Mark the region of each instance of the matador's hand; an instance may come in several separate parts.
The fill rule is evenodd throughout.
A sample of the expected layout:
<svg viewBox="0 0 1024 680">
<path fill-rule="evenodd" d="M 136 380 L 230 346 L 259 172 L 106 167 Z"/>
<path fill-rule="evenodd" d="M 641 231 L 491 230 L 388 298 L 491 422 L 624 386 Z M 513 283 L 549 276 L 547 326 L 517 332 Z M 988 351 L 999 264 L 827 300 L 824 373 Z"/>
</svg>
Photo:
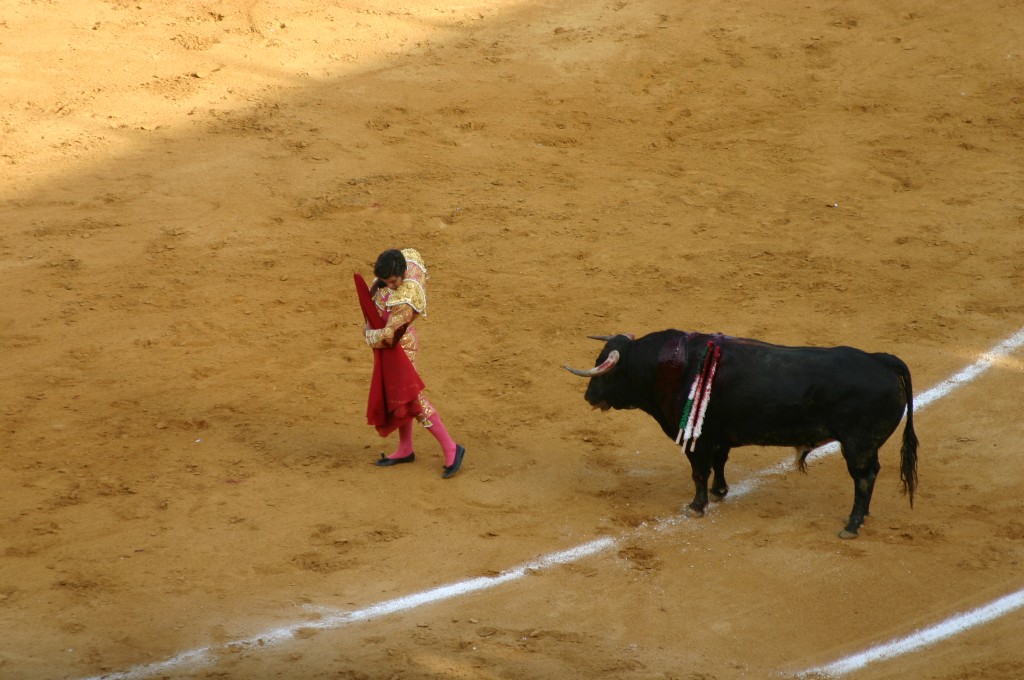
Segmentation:
<svg viewBox="0 0 1024 680">
<path fill-rule="evenodd" d="M 381 337 L 384 329 L 373 330 L 369 329 L 364 330 L 364 335 L 367 345 L 372 348 L 377 348 L 381 346 Z"/>
</svg>

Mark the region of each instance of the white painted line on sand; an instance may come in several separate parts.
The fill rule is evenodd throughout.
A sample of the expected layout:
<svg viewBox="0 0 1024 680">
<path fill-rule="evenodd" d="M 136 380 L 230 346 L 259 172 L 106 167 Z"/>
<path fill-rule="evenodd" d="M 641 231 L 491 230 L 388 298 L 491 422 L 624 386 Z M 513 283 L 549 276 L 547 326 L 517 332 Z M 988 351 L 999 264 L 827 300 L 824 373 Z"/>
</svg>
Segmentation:
<svg viewBox="0 0 1024 680">
<path fill-rule="evenodd" d="M 945 396 L 955 389 L 974 380 L 994 365 L 1002 362 L 1012 353 L 1024 346 L 1024 327 L 983 354 L 973 363 L 944 381 L 915 397 L 915 409 L 924 408 L 933 402 Z"/>
<path fill-rule="evenodd" d="M 163 661 L 135 666 L 127 670 L 86 677 L 79 680 L 141 680 L 169 670 L 209 665 L 212 651 L 243 648 L 259 649 L 295 639 L 298 631 L 306 629 L 331 629 L 411 610 L 422 606 L 489 589 L 520 579 L 530 573 L 573 562 L 609 550 L 618 544 L 618 540 L 606 536 L 567 550 L 550 553 L 535 560 L 503 572 L 497 576 L 470 579 L 374 604 L 360 610 L 348 611 L 320 607 L 321 619 L 276 628 L 247 638 L 186 651 Z M 957 388 L 978 378 L 1000 359 L 1024 345 L 1024 327 L 1016 333 L 1002 341 L 969 366 L 915 398 L 915 411 L 923 408 Z M 1009 598 L 1024 597 L 1020 592 L 975 611 L 994 609 L 989 618 L 970 617 L 974 612 L 949 620 L 966 622 L 945 637 L 992 620 L 1020 607 L 995 606 Z M 788 462 L 764 470 L 732 486 L 729 497 L 742 496 L 756 488 L 762 480 L 792 468 L 792 463 Z M 830 444 L 813 451 L 808 457 L 818 458 L 839 451 L 838 445 Z M 923 645 L 912 647 L 898 647 L 900 651 L 870 658 L 861 665 L 911 651 Z M 827 671 L 834 674 L 841 671 Z"/>
<path fill-rule="evenodd" d="M 407 611 L 426 605 L 493 588 L 521 578 L 531 573 L 574 562 L 614 547 L 618 542 L 608 536 L 569 549 L 548 554 L 530 562 L 520 565 L 493 577 L 479 577 L 442 586 L 410 595 L 380 602 L 359 610 L 349 611 L 323 607 L 313 608 L 320 613 L 320 618 L 277 628 L 249 637 L 221 644 L 189 650 L 163 661 L 137 666 L 124 671 L 91 676 L 81 680 L 142 680 L 173 669 L 194 668 L 209 664 L 211 660 L 211 652 L 221 649 L 244 649 L 255 650 L 295 639 L 299 631 L 311 629 L 334 629 L 347 625 Z"/>
<path fill-rule="evenodd" d="M 323 615 L 318 620 L 279 628 L 238 642 L 243 645 L 258 645 L 290 639 L 301 629 L 332 629 L 351 623 L 370 620 L 391 614 L 407 611 L 425 605 L 493 588 L 521 578 L 532 572 L 541 571 L 556 566 L 571 563 L 606 550 L 616 545 L 616 540 L 609 537 L 597 539 L 573 548 L 543 556 L 533 561 L 505 571 L 495 577 L 480 577 L 442 586 L 408 596 L 381 602 L 360 610 L 350 611 L 322 607 L 316 609 Z"/>
<path fill-rule="evenodd" d="M 988 604 L 965 613 L 959 614 L 905 637 L 882 644 L 822 666 L 811 668 L 796 674 L 798 678 L 836 677 L 861 669 L 872 663 L 889 659 L 909 653 L 941 641 L 970 629 L 990 622 L 1005 615 L 1024 607 L 1024 590 L 1020 590 Z"/>
</svg>

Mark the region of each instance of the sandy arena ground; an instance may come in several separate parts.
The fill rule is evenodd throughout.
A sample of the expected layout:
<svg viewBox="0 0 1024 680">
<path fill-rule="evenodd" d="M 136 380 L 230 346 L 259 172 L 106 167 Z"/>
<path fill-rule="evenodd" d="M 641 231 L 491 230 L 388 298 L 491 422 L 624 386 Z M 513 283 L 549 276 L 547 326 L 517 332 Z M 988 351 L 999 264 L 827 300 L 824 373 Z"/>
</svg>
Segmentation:
<svg viewBox="0 0 1024 680">
<path fill-rule="evenodd" d="M 852 503 L 852 484 L 838 455 L 775 477 L 693 521 L 679 515 L 693 493 L 687 461 L 645 414 L 591 411 L 582 397 L 585 384 L 559 365 L 592 366 L 600 346 L 585 335 L 681 328 L 808 345 L 848 344 L 903 357 L 921 394 L 1024 325 L 1024 11 L 1021 1 L 850 2 L 621 0 L 519 1 L 0 0 L 0 448 L 0 678 L 22 680 L 88 678 L 504 679 L 593 678 L 708 680 L 781 677 L 895 639 L 1024 587 L 1024 454 L 1021 450 L 1022 351 L 917 414 L 921 487 L 913 510 L 899 492 L 897 437 L 885 446 L 871 517 L 855 542 L 836 538 Z M 461 473 L 443 481 L 437 443 L 418 430 L 416 464 L 381 470 L 370 463 L 395 443 L 379 439 L 363 417 L 370 364 L 351 281 L 385 247 L 417 246 L 431 267 L 430 315 L 420 320 L 422 374 L 451 431 L 469 450 Z M 950 680 L 1024 678 L 1022 609 L 921 651 L 867 667 L 854 677 Z M 327 608 L 350 610 L 504 570 L 606 536 L 616 548 L 478 593 L 335 629 L 316 629 Z M 792 456 L 789 449 L 737 449 L 728 468 L 734 485 Z M 139 666 L 210 646 L 206 662 L 142 673 Z M 290 641 L 241 646 L 237 640 L 309 621 Z"/>
</svg>

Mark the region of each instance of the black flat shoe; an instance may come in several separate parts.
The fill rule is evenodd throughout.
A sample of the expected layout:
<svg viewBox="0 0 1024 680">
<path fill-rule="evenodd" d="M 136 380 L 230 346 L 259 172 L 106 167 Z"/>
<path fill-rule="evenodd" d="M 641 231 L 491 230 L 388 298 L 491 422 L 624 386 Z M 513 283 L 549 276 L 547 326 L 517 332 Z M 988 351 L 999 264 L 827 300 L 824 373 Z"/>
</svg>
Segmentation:
<svg viewBox="0 0 1024 680">
<path fill-rule="evenodd" d="M 374 465 L 381 467 L 386 467 L 404 463 L 412 463 L 415 459 L 414 451 L 407 456 L 396 458 L 388 458 L 382 453 L 379 460 L 375 461 Z"/>
<path fill-rule="evenodd" d="M 449 466 L 444 466 L 444 472 L 442 477 L 446 479 L 451 477 L 456 474 L 461 466 L 465 452 L 464 446 L 457 445 L 455 458 L 453 464 Z"/>
</svg>

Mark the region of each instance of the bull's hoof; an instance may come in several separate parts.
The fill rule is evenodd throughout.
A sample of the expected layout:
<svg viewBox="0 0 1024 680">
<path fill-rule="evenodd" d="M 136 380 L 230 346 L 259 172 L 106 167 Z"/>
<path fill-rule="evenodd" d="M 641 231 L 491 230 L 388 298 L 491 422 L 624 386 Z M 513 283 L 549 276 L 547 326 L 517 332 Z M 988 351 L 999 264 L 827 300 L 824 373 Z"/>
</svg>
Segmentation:
<svg viewBox="0 0 1024 680">
<path fill-rule="evenodd" d="M 696 509 L 688 505 L 684 510 L 685 515 L 691 518 L 699 518 L 704 516 L 704 510 Z"/>
<path fill-rule="evenodd" d="M 844 529 L 838 534 L 839 538 L 844 539 L 854 539 L 858 537 L 858 533 L 856 531 L 852 531 L 848 529 Z"/>
<path fill-rule="evenodd" d="M 709 490 L 709 496 L 711 501 L 716 502 L 720 502 L 725 499 L 725 498 L 728 493 L 728 488 L 721 491 L 713 490 Z"/>
</svg>

